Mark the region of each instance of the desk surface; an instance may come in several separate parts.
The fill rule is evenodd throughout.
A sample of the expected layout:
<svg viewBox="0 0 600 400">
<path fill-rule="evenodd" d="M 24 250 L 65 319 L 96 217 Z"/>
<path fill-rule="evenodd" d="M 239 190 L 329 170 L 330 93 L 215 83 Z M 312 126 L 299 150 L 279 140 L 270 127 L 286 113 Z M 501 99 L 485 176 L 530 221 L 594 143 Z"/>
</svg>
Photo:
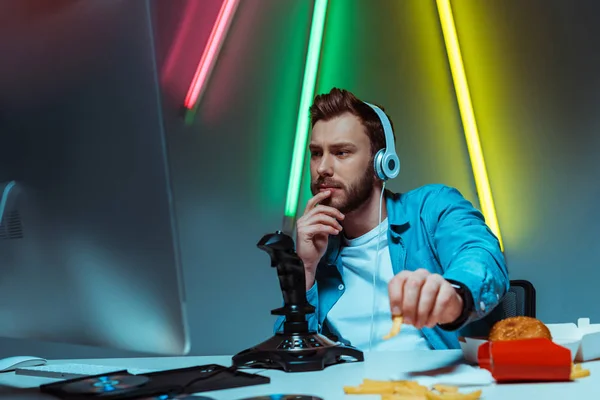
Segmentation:
<svg viewBox="0 0 600 400">
<path fill-rule="evenodd" d="M 396 373 L 412 371 L 420 371 L 442 367 L 462 359 L 462 353 L 458 351 L 410 351 L 404 352 L 366 353 L 364 362 L 332 366 L 322 371 L 302 373 L 287 373 L 271 370 L 252 370 L 271 378 L 271 384 L 211 392 L 206 392 L 199 394 L 220 400 L 242 399 L 251 396 L 278 394 L 311 394 L 327 400 L 340 399 L 351 399 L 362 400 L 379 399 L 381 396 L 361 395 L 344 395 L 343 386 L 359 385 L 364 378 L 381 379 L 389 379 Z M 513 384 L 490 385 L 481 387 L 483 391 L 482 399 L 488 400 L 503 399 L 528 399 L 538 397 L 546 399 L 575 398 L 595 398 L 600 392 L 600 361 L 584 363 L 584 367 L 590 370 L 591 376 L 573 382 L 557 383 Z M 214 363 L 227 366 L 231 365 L 231 357 L 227 356 L 203 357 L 190 356 L 184 357 L 139 358 L 127 359 L 53 360 L 48 363 L 83 363 L 100 365 L 121 366 L 129 368 L 169 369 Z M 40 395 L 33 391 L 21 392 L 26 388 L 36 388 L 41 384 L 56 381 L 50 379 L 16 375 L 12 372 L 0 374 L 0 399 L 29 400 L 53 399 L 53 397 Z M 476 388 L 469 388 L 464 391 L 470 391 Z"/>
</svg>

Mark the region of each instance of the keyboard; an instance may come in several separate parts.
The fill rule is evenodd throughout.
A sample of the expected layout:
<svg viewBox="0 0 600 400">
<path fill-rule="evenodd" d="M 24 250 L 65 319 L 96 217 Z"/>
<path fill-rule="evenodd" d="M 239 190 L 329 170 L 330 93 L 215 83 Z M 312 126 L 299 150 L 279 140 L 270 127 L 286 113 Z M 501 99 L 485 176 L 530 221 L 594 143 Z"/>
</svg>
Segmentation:
<svg viewBox="0 0 600 400">
<path fill-rule="evenodd" d="M 102 374 L 107 374 L 112 372 L 125 370 L 134 375 L 159 371 L 161 370 L 133 368 L 129 368 L 121 366 L 110 366 L 89 364 L 67 363 L 65 364 L 54 364 L 31 367 L 22 367 L 16 368 L 15 373 L 19 375 L 25 375 L 39 377 L 61 379 L 71 379 Z"/>
</svg>

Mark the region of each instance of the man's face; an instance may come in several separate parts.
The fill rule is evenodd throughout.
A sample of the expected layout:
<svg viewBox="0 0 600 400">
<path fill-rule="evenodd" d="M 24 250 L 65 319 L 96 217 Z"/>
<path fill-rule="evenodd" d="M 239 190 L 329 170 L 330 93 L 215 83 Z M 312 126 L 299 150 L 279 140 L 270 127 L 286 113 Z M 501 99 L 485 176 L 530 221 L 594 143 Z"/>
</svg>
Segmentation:
<svg viewBox="0 0 600 400">
<path fill-rule="evenodd" d="M 370 141 L 359 119 L 351 113 L 347 113 L 327 121 L 318 121 L 313 128 L 309 147 L 311 154 L 310 168 L 311 174 L 311 189 L 313 196 L 321 191 L 330 190 L 332 195 L 321 204 L 332 206 L 345 214 L 355 210 L 365 202 L 371 194 L 375 180 L 370 147 Z"/>
</svg>

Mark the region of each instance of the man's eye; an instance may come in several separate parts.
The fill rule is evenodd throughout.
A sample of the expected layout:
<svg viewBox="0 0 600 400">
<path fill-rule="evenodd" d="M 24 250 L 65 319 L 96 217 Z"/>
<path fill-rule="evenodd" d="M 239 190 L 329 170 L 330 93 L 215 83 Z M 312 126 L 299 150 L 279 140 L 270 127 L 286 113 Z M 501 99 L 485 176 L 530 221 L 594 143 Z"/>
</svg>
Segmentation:
<svg viewBox="0 0 600 400">
<path fill-rule="evenodd" d="M 321 152 L 316 151 L 312 151 L 311 153 L 311 157 L 316 157 L 321 156 Z"/>
</svg>

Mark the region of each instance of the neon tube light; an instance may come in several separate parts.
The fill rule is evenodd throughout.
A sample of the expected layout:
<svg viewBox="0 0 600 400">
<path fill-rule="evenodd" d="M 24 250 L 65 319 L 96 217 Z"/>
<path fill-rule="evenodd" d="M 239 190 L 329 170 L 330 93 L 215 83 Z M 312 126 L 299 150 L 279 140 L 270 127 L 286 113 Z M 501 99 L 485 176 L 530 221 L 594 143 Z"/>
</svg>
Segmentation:
<svg viewBox="0 0 600 400">
<path fill-rule="evenodd" d="M 324 29 L 328 0 L 315 0 L 306 61 L 299 109 L 295 137 L 285 210 L 285 217 L 289 218 L 293 220 L 296 215 L 298 203 L 308 135 L 309 125 L 309 121 L 307 114 L 314 95 Z"/>
<path fill-rule="evenodd" d="M 194 109 L 200 96 L 205 88 L 210 74 L 214 66 L 217 56 L 222 45 L 228 29 L 233 18 L 234 13 L 240 0 L 224 0 L 214 25 L 190 86 L 187 93 L 184 104 L 185 108 L 190 110 Z"/>
<path fill-rule="evenodd" d="M 200 3 L 196 1 L 188 1 L 184 10 L 184 16 L 178 27 L 176 37 L 173 41 L 171 47 L 170 45 L 168 56 L 164 59 L 166 60 L 163 66 L 163 73 L 162 71 L 163 78 L 169 79 L 172 75 L 173 69 L 176 65 L 176 62 L 180 60 L 180 56 L 184 46 L 187 37 L 189 37 L 194 18 L 197 14 Z"/>
<path fill-rule="evenodd" d="M 462 121 L 478 194 L 482 211 L 490 228 L 499 239 L 500 245 L 503 251 L 503 243 L 490 186 L 483 154 L 479 138 L 478 130 L 471 100 L 456 30 L 451 7 L 449 0 L 436 0 L 453 79 Z"/>
</svg>

